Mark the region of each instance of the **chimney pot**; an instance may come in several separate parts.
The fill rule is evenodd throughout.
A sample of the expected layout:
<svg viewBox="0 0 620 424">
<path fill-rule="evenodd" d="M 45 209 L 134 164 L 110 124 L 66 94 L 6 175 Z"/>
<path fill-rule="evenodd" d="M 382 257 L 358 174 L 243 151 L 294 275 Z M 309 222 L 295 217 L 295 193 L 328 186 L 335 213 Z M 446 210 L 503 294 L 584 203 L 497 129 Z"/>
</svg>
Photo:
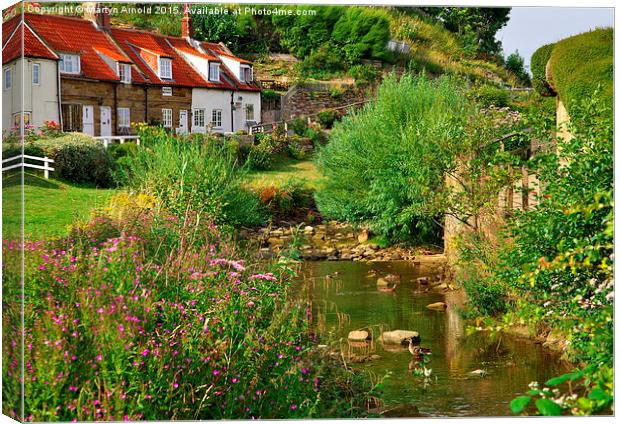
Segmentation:
<svg viewBox="0 0 620 424">
<path fill-rule="evenodd" d="M 182 19 L 182 25 L 181 32 L 183 38 L 189 39 L 193 38 L 193 31 L 192 20 L 189 11 L 190 11 L 189 4 L 185 3 L 184 8 L 184 15 Z"/>
</svg>

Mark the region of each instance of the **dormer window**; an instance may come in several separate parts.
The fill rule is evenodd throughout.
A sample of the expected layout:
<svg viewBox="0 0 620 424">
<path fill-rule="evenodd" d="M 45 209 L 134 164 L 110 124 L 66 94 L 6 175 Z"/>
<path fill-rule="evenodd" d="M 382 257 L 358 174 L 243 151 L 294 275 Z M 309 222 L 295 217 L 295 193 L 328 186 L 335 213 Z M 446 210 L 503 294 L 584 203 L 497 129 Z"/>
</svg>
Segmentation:
<svg viewBox="0 0 620 424">
<path fill-rule="evenodd" d="M 60 54 L 60 59 L 59 66 L 60 72 L 67 74 L 80 74 L 80 56 L 76 54 Z"/>
<path fill-rule="evenodd" d="M 127 84 L 131 83 L 131 65 L 129 64 L 121 63 L 117 63 L 117 68 L 118 72 L 117 72 L 121 82 Z"/>
<path fill-rule="evenodd" d="M 241 66 L 240 73 L 240 78 L 241 82 L 248 82 L 248 83 L 253 81 L 252 68 L 248 66 Z"/>
<path fill-rule="evenodd" d="M 172 60 L 168 58 L 160 58 L 159 61 L 159 77 L 163 79 L 172 79 Z"/>
<path fill-rule="evenodd" d="M 220 80 L 220 67 L 219 63 L 209 63 L 209 80 L 219 82 Z"/>
</svg>

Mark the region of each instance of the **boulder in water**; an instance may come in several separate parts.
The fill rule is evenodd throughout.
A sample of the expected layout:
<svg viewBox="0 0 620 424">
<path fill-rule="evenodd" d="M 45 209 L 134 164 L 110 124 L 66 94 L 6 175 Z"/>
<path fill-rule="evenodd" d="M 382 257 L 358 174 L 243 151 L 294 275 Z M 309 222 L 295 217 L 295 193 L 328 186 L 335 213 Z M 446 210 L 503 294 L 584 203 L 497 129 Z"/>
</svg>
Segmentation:
<svg viewBox="0 0 620 424">
<path fill-rule="evenodd" d="M 425 306 L 429 309 L 436 310 L 443 310 L 447 309 L 447 304 L 444 302 L 436 302 Z"/>
<path fill-rule="evenodd" d="M 348 340 L 353 341 L 366 341 L 371 339 L 371 336 L 369 332 L 365 330 L 355 330 L 348 333 Z"/>
<path fill-rule="evenodd" d="M 418 331 L 400 330 L 395 330 L 393 331 L 387 331 L 382 333 L 381 338 L 382 342 L 388 344 L 394 344 L 401 345 L 409 339 L 413 338 L 414 342 L 420 343 L 420 337 Z"/>
</svg>

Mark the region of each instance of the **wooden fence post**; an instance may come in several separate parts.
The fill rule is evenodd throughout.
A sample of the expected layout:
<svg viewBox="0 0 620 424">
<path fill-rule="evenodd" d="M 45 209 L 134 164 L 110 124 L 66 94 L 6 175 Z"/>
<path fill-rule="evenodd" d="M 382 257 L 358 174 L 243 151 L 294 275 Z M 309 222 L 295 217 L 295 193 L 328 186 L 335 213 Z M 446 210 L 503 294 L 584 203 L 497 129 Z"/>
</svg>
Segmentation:
<svg viewBox="0 0 620 424">
<path fill-rule="evenodd" d="M 50 159 L 46 156 L 45 158 L 44 156 L 44 177 L 45 179 L 49 179 L 49 164 L 48 159 Z"/>
</svg>

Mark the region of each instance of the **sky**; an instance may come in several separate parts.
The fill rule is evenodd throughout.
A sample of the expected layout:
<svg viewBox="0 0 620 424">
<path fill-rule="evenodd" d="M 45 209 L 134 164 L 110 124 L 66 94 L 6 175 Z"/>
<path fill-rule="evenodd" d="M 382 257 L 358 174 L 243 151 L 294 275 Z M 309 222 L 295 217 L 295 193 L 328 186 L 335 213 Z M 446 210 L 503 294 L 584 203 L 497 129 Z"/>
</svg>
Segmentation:
<svg viewBox="0 0 620 424">
<path fill-rule="evenodd" d="M 520 55 L 525 58 L 525 64 L 528 70 L 531 56 L 540 46 L 599 27 L 613 27 L 614 17 L 614 8 L 562 7 L 513 7 L 510 13 L 510 19 L 507 25 L 497 33 L 496 38 L 502 42 L 504 52 L 506 56 L 518 49 Z"/>
</svg>

